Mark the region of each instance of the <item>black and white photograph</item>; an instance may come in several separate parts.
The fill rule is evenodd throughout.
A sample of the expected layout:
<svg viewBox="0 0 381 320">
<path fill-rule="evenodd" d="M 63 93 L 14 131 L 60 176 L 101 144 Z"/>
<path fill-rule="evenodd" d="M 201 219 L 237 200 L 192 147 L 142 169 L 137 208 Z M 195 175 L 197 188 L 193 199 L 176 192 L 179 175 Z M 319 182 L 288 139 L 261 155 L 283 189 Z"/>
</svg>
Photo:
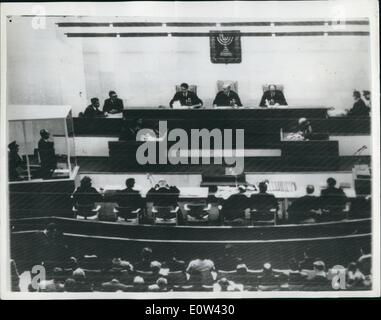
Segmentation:
<svg viewBox="0 0 381 320">
<path fill-rule="evenodd" d="M 380 178 L 379 9 L 377 0 L 323 1 L 185 1 L 1 3 L 1 92 L 0 125 L 1 299 L 72 299 L 297 298 L 376 297 L 380 295 Z M 217 306 L 221 314 L 234 314 L 234 306 Z M 209 311 L 194 309 L 195 315 Z"/>
</svg>

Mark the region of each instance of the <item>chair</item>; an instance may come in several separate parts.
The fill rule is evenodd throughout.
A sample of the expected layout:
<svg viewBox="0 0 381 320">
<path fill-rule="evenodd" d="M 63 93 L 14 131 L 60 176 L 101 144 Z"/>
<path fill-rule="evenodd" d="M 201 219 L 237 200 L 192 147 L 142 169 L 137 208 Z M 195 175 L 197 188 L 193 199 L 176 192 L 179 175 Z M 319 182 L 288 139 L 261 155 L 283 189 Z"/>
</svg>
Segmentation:
<svg viewBox="0 0 381 320">
<path fill-rule="evenodd" d="M 222 225 L 226 224 L 229 225 L 245 225 L 247 220 L 246 215 L 246 209 L 238 209 L 240 208 L 234 209 L 230 209 L 228 210 L 223 208 L 223 206 L 219 205 L 218 208 L 220 212 L 219 218 Z"/>
<path fill-rule="evenodd" d="M 277 90 L 278 90 L 282 92 L 284 91 L 284 86 L 279 84 L 275 84 Z M 264 93 L 265 92 L 269 90 L 269 85 L 271 84 L 266 84 L 262 85 L 262 89 Z"/>
<path fill-rule="evenodd" d="M 203 203 L 188 203 L 184 205 L 184 209 L 187 215 L 186 216 L 187 222 L 208 222 L 209 216 L 209 211 L 211 208 L 211 204 L 206 205 Z"/>
<path fill-rule="evenodd" d="M 276 220 L 277 208 L 272 208 L 268 207 L 270 208 L 262 208 L 259 210 L 255 208 L 251 210 L 251 223 L 254 225 L 264 226 L 267 225 L 276 225 Z"/>
<path fill-rule="evenodd" d="M 141 208 L 136 209 L 132 207 L 122 207 L 118 206 L 113 209 L 113 212 L 117 215 L 117 220 L 122 221 L 129 222 L 138 223 L 140 222 L 140 218 Z"/>
<path fill-rule="evenodd" d="M 195 85 L 189 85 L 189 86 L 188 90 L 196 94 L 197 94 L 197 86 Z M 180 85 L 176 85 L 175 88 L 176 92 L 177 92 L 181 91 L 181 87 Z"/>
<path fill-rule="evenodd" d="M 154 216 L 154 220 L 155 224 L 177 224 L 178 218 L 178 214 L 180 209 L 178 205 L 174 208 L 173 206 L 153 206 L 152 211 L 152 212 Z"/>
<path fill-rule="evenodd" d="M 223 90 L 224 83 L 225 84 L 230 84 L 231 88 L 231 90 L 237 93 L 238 93 L 238 83 L 237 81 L 223 80 L 218 80 L 217 83 L 217 92 L 219 92 Z"/>
<path fill-rule="evenodd" d="M 77 204 L 72 207 L 72 210 L 74 214 L 74 218 L 81 219 L 90 220 L 94 220 L 98 219 L 98 215 L 101 208 L 100 204 L 99 206 L 98 204 L 94 209 L 94 205 L 81 205 Z"/>
</svg>

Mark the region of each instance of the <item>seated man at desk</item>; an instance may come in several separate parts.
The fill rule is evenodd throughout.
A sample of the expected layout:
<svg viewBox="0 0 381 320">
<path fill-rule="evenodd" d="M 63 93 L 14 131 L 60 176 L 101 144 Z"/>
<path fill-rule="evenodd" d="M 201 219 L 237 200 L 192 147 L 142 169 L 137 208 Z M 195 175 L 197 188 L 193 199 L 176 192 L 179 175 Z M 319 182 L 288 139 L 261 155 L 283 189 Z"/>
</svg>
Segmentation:
<svg viewBox="0 0 381 320">
<path fill-rule="evenodd" d="M 180 190 L 175 186 L 169 186 L 165 180 L 160 180 L 155 187 L 151 188 L 148 192 L 146 196 L 146 201 L 151 202 L 156 206 L 163 207 L 167 207 L 171 206 L 176 207 L 177 205 L 178 198 L 180 194 Z"/>
<path fill-rule="evenodd" d="M 109 98 L 104 101 L 103 112 L 113 114 L 122 112 L 124 108 L 123 101 L 122 99 L 119 99 L 115 91 L 110 91 L 109 94 Z"/>
<path fill-rule="evenodd" d="M 217 93 L 217 94 L 213 102 L 213 107 L 223 106 L 242 107 L 242 104 L 240 99 L 237 93 L 231 90 L 231 85 L 227 83 L 223 85 L 223 90 Z"/>
<path fill-rule="evenodd" d="M 186 83 L 182 83 L 180 86 L 180 91 L 176 93 L 172 99 L 169 104 L 171 109 L 172 108 L 175 101 L 179 101 L 182 107 L 183 106 L 187 106 L 195 108 L 200 108 L 204 105 L 203 104 L 202 100 L 198 97 L 196 93 L 189 91 L 189 85 Z"/>
<path fill-rule="evenodd" d="M 92 182 L 90 177 L 86 176 L 81 179 L 80 185 L 73 194 L 72 196 L 75 208 L 82 207 L 87 207 L 91 210 L 93 208 L 95 203 L 98 202 L 102 201 L 102 195 L 93 187 L 92 186 Z"/>
<path fill-rule="evenodd" d="M 22 180 L 22 173 L 26 170 L 26 166 L 25 162 L 20 156 L 18 153 L 19 149 L 19 145 L 14 141 L 9 144 L 8 145 L 8 163 L 9 181 L 13 181 Z"/>
<path fill-rule="evenodd" d="M 256 209 L 254 210 L 260 211 L 267 210 L 271 208 L 276 208 L 278 207 L 278 203 L 274 195 L 272 194 L 267 193 L 267 189 L 268 187 L 266 182 L 260 182 L 258 186 L 260 192 L 256 194 L 252 194 L 249 201 L 251 209 Z"/>
<path fill-rule="evenodd" d="M 143 200 L 141 195 L 139 191 L 138 190 L 134 190 L 135 183 L 135 179 L 131 178 L 130 178 L 126 180 L 126 188 L 122 190 L 119 190 L 116 194 L 116 200 L 119 207 L 126 208 L 126 207 L 133 208 L 133 210 L 135 210 L 142 207 L 143 203 Z"/>
<path fill-rule="evenodd" d="M 272 85 L 269 85 L 269 90 L 265 91 L 263 94 L 260 104 L 261 107 L 265 107 L 281 105 L 287 105 L 287 104 L 286 100 L 282 91 L 278 90 L 274 84 L 270 84 Z"/>
<path fill-rule="evenodd" d="M 313 132 L 312 127 L 309 120 L 305 118 L 300 118 L 298 121 L 297 127 L 291 132 L 286 135 L 286 140 L 291 141 L 301 141 L 305 140 L 307 141 L 312 139 L 313 137 Z"/>
<path fill-rule="evenodd" d="M 99 100 L 98 98 L 94 97 L 95 98 L 91 98 L 91 104 L 86 108 L 84 113 L 84 117 L 90 118 L 99 117 L 103 117 L 107 116 L 107 111 L 106 113 L 99 110 L 100 105 Z"/>
<path fill-rule="evenodd" d="M 361 95 L 359 91 L 354 91 L 353 94 L 354 101 L 355 101 L 352 108 L 348 111 L 347 115 L 351 117 L 369 117 L 370 108 L 369 108 L 361 98 Z"/>
<path fill-rule="evenodd" d="M 46 179 L 51 178 L 52 175 L 57 166 L 57 161 L 55 153 L 54 142 L 50 141 L 50 133 L 45 129 L 41 129 L 40 134 L 41 138 L 38 143 L 38 150 L 40 158 L 41 164 L 41 178 Z"/>
<path fill-rule="evenodd" d="M 288 213 L 288 219 L 290 223 L 312 223 L 316 221 L 316 214 L 319 209 L 319 204 L 316 197 L 313 194 L 315 189 L 313 185 L 307 185 L 306 190 L 306 195 L 293 201 L 292 202 L 287 211 Z"/>
<path fill-rule="evenodd" d="M 239 189 L 239 193 L 234 194 L 229 197 L 229 198 L 223 201 L 222 206 L 221 213 L 223 217 L 227 220 L 244 219 L 244 215 L 245 209 L 249 208 L 250 207 L 249 202 L 249 198 L 245 195 L 246 189 L 244 186 L 239 186 L 238 191 Z"/>
<path fill-rule="evenodd" d="M 323 212 L 322 216 L 322 220 L 335 220 L 340 219 L 344 217 L 343 211 L 345 208 L 347 200 L 346 194 L 344 192 L 341 188 L 336 188 L 336 180 L 331 177 L 327 179 L 327 188 L 322 190 L 321 191 L 321 195 L 319 201 L 320 207 Z"/>
</svg>

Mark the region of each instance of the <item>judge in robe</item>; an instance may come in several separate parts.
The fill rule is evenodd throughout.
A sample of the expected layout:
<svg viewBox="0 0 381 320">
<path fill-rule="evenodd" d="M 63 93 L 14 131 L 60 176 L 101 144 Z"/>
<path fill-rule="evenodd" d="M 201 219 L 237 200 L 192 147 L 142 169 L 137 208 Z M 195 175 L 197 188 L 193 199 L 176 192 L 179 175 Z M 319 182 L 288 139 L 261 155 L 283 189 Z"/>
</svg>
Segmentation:
<svg viewBox="0 0 381 320">
<path fill-rule="evenodd" d="M 275 85 L 271 84 L 273 85 L 269 85 L 269 90 L 265 91 L 263 94 L 260 104 L 261 107 L 275 106 L 278 105 L 287 105 L 286 99 L 285 98 L 283 92 L 277 89 Z"/>
<path fill-rule="evenodd" d="M 26 170 L 26 166 L 24 161 L 18 153 L 19 149 L 19 145 L 18 145 L 15 140 L 8 145 L 8 163 L 9 181 L 13 181 L 22 180 L 22 172 Z"/>
<path fill-rule="evenodd" d="M 57 161 L 55 153 L 54 142 L 50 141 L 50 133 L 45 129 L 41 129 L 40 134 L 41 138 L 38 143 L 38 151 L 40 156 L 41 166 L 41 177 L 44 179 L 50 178 L 57 166 Z"/>
<path fill-rule="evenodd" d="M 109 94 L 109 98 L 104 101 L 103 112 L 106 113 L 106 112 L 111 114 L 120 113 L 122 112 L 124 108 L 123 101 L 122 99 L 119 99 L 115 91 L 110 91 Z"/>
<path fill-rule="evenodd" d="M 223 90 L 217 93 L 217 94 L 213 102 L 213 106 L 215 107 L 220 106 L 224 106 L 241 107 L 242 105 L 241 101 L 237 93 L 231 90 L 231 85 L 229 84 L 224 84 L 223 86 Z"/>
<path fill-rule="evenodd" d="M 100 110 L 99 109 L 100 105 L 99 100 L 98 98 L 91 98 L 91 104 L 86 108 L 84 113 L 84 117 L 91 118 L 99 117 L 103 117 L 107 116 L 107 113 L 105 113 Z"/>
<path fill-rule="evenodd" d="M 169 104 L 171 109 L 172 108 L 175 101 L 179 101 L 182 107 L 183 106 L 191 106 L 195 108 L 200 108 L 204 105 L 203 104 L 202 100 L 198 97 L 196 93 L 189 91 L 189 85 L 186 83 L 182 83 L 180 86 L 180 91 L 176 93 L 172 99 Z"/>
</svg>

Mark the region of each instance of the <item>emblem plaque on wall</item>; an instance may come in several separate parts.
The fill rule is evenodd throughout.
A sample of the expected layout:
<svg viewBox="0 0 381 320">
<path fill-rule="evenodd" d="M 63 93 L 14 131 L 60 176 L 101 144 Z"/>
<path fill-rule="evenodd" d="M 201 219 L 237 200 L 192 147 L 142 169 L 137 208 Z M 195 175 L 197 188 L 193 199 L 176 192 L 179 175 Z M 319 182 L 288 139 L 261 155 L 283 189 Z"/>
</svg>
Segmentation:
<svg viewBox="0 0 381 320">
<path fill-rule="evenodd" d="M 241 48 L 241 37 L 239 31 L 210 31 L 210 41 L 211 63 L 222 63 L 226 64 L 231 63 L 241 63 L 242 59 Z"/>
</svg>

